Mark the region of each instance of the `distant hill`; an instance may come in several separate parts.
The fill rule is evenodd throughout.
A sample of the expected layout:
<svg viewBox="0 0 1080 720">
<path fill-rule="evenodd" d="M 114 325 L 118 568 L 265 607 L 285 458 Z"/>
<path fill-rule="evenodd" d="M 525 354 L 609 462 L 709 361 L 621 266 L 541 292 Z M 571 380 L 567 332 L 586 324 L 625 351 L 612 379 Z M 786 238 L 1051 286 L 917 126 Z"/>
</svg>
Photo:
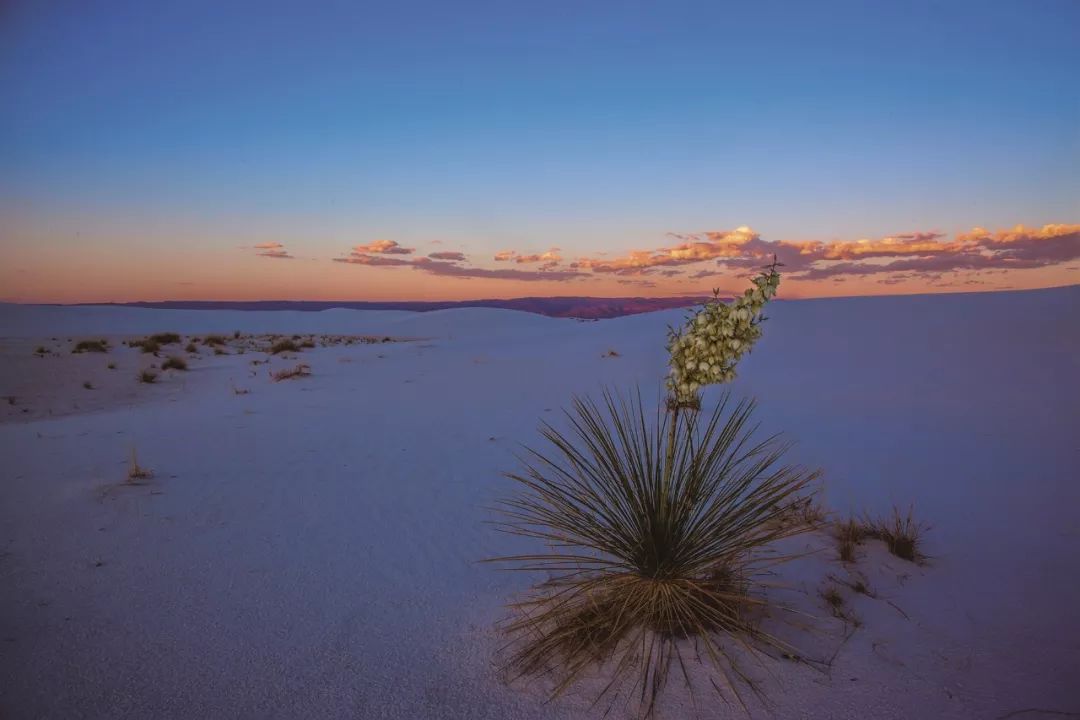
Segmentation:
<svg viewBox="0 0 1080 720">
<path fill-rule="evenodd" d="M 491 299 L 464 301 L 411 301 L 389 302 L 361 301 L 175 301 L 116 303 L 85 303 L 87 304 L 164 309 L 224 310 L 275 310 L 318 311 L 336 308 L 375 310 L 401 310 L 422 312 L 453 308 L 476 307 L 512 309 L 554 317 L 596 319 L 617 317 L 673 308 L 688 307 L 705 301 L 705 297 L 672 297 L 656 298 L 532 297 L 509 299 Z"/>
</svg>

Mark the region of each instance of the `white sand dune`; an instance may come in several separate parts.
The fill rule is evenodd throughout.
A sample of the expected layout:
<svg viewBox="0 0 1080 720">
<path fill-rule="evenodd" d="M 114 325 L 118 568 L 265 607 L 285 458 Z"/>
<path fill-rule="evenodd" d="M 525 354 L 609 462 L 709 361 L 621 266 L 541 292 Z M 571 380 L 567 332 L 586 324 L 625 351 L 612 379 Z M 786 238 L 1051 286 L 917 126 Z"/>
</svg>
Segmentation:
<svg viewBox="0 0 1080 720">
<path fill-rule="evenodd" d="M 658 393 L 665 363 L 664 333 L 683 313 L 665 312 L 585 323 L 500 310 L 255 312 L 0 306 L 0 396 L 15 396 L 0 420 L 0 718 L 573 718 L 602 716 L 581 692 L 546 705 L 541 683 L 504 685 L 494 664 L 502 606 L 528 579 L 476 562 L 520 547 L 487 527 L 487 506 L 511 488 L 499 473 L 515 468 L 518 445 L 538 443 L 537 421 L 554 421 L 575 392 L 638 384 L 649 397 Z M 914 567 L 870 545 L 858 563 L 878 595 L 849 598 L 861 628 L 826 619 L 809 644 L 828 669 L 779 662 L 766 686 L 776 718 L 998 718 L 1023 709 L 1080 713 L 1080 481 L 1080 286 L 1033 292 L 780 302 L 770 309 L 764 338 L 742 365 L 732 392 L 757 397 L 762 426 L 797 441 L 793 459 L 825 469 L 827 501 L 834 510 L 878 513 L 909 504 L 934 527 L 925 538 L 932 563 Z M 164 332 L 327 333 L 423 338 L 410 342 L 316 348 L 301 355 L 314 374 L 294 382 L 270 383 L 261 353 L 202 357 L 153 385 L 138 385 L 134 376 L 150 359 L 124 347 L 103 355 L 69 355 L 70 339 Z M 788 576 L 811 607 L 823 577 L 848 572 L 825 551 Z M 672 679 L 660 717 L 692 717 L 690 701 Z M 122 486 L 131 447 L 156 475 L 145 485 Z M 697 710 L 702 718 L 738 715 L 704 692 Z M 64 349 L 58 357 L 32 357 L 39 343 Z M 274 369 L 299 362 L 275 358 Z"/>
</svg>

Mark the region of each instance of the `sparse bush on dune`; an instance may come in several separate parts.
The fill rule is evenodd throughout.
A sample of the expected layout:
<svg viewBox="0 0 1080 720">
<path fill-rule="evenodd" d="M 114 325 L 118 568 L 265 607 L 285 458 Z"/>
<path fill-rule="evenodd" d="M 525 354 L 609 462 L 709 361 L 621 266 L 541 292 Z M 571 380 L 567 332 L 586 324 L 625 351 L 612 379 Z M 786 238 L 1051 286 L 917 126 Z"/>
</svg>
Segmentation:
<svg viewBox="0 0 1080 720">
<path fill-rule="evenodd" d="M 151 384 L 156 382 L 157 378 L 157 373 L 151 370 L 142 370 L 137 377 L 140 383 Z"/>
<path fill-rule="evenodd" d="M 49 349 L 43 346 L 37 346 L 34 351 L 34 355 L 40 357 L 44 357 L 50 353 Z"/>
<path fill-rule="evenodd" d="M 212 334 L 206 336 L 202 341 L 204 345 L 211 346 L 218 346 L 227 344 L 227 340 L 223 335 Z"/>
<path fill-rule="evenodd" d="M 279 354 L 285 352 L 300 352 L 300 347 L 291 339 L 282 339 L 272 344 L 269 350 L 270 354 Z"/>
<path fill-rule="evenodd" d="M 72 354 L 79 354 L 88 352 L 103 353 L 107 353 L 109 349 L 107 341 L 103 339 L 99 340 L 83 340 L 78 342 L 72 350 Z"/>
<path fill-rule="evenodd" d="M 160 345 L 177 344 L 181 342 L 181 337 L 179 334 L 172 332 L 165 332 L 151 335 L 148 339 Z"/>
<path fill-rule="evenodd" d="M 866 535 L 883 541 L 892 554 L 902 559 L 916 563 L 924 563 L 929 557 L 922 551 L 922 535 L 930 526 L 914 520 L 913 505 L 904 516 L 897 507 L 888 518 L 877 520 L 866 520 L 864 524 Z"/>
<path fill-rule="evenodd" d="M 161 366 L 161 369 L 166 370 L 174 369 L 184 371 L 188 369 L 187 361 L 183 358 L 178 356 L 171 356 L 164 361 Z"/>
<path fill-rule="evenodd" d="M 275 372 L 271 372 L 271 378 L 274 382 L 301 377 L 309 376 L 311 374 L 309 365 L 304 364 L 299 364 L 291 368 Z"/>
<path fill-rule="evenodd" d="M 129 341 L 128 345 L 133 348 L 139 348 L 143 354 L 155 354 L 159 352 L 161 348 L 159 343 L 149 338 L 145 338 L 140 340 Z"/>
<path fill-rule="evenodd" d="M 651 414 L 637 396 L 605 391 L 602 402 L 576 398 L 565 432 L 544 424 L 545 450 L 528 450 L 524 472 L 510 475 L 520 492 L 499 504 L 501 530 L 545 543 L 542 552 L 493 559 L 517 570 L 545 573 L 548 578 L 511 606 L 512 616 L 502 627 L 511 640 L 509 662 L 514 674 L 551 676 L 557 696 L 590 670 L 601 668 L 613 676 L 601 692 L 639 697 L 641 714 L 650 716 L 674 666 L 689 686 L 686 662 L 696 660 L 710 668 L 712 688 L 741 702 L 740 688 L 758 689 L 735 656 L 774 651 L 799 656 L 785 642 L 761 629 L 757 622 L 771 604 L 756 576 L 767 553 L 769 568 L 786 558 L 774 553 L 776 541 L 814 529 L 823 519 L 811 497 L 817 473 L 781 463 L 786 447 L 774 437 L 757 439 L 752 423 L 753 401 L 732 401 L 726 393 L 711 412 L 702 413 L 701 387 L 732 380 L 736 363 L 760 335 L 761 309 L 775 292 L 779 279 L 775 264 L 754 278 L 754 287 L 730 305 L 713 300 L 691 316 L 683 329 L 669 332 L 670 370 L 667 402 Z"/>
<path fill-rule="evenodd" d="M 192 354 L 198 353 L 198 348 L 194 342 L 189 342 L 185 348 L 185 352 Z"/>
</svg>

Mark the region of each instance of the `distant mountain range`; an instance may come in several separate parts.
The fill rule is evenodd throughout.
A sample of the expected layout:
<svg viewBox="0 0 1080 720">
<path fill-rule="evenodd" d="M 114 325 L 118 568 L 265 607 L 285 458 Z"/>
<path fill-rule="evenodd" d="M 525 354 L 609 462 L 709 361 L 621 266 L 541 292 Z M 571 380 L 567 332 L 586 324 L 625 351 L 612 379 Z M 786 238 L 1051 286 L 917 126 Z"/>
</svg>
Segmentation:
<svg viewBox="0 0 1080 720">
<path fill-rule="evenodd" d="M 398 302 L 358 301 L 178 301 L 111 303 L 92 303 L 119 306 L 167 309 L 222 310 L 275 310 L 318 311 L 337 308 L 373 310 L 401 310 L 422 312 L 453 308 L 478 307 L 511 309 L 549 316 L 588 319 L 611 318 L 673 308 L 688 307 L 702 302 L 707 298 L 686 296 L 654 298 L 631 297 L 619 298 L 573 297 L 537 297 L 459 301 L 402 301 Z"/>
</svg>

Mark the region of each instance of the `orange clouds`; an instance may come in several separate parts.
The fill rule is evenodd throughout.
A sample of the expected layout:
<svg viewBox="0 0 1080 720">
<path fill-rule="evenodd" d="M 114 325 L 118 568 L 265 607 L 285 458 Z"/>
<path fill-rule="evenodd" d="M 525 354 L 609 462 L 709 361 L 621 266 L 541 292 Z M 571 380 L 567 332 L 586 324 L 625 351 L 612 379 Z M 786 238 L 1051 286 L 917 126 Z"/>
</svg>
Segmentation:
<svg viewBox="0 0 1080 720">
<path fill-rule="evenodd" d="M 946 273 L 966 272 L 970 277 L 950 279 L 951 283 L 980 284 L 970 275 L 1055 266 L 1080 258 L 1080 225 L 1050 224 L 1037 228 L 1016 227 L 994 232 L 979 227 L 950 239 L 941 232 L 918 231 L 877 238 L 841 242 L 765 240 L 747 225 L 731 230 L 669 235 L 675 242 L 650 250 L 635 250 L 615 257 L 587 256 L 565 261 L 559 247 L 540 253 L 523 253 L 511 249 L 494 254 L 493 262 L 535 266 L 529 269 L 479 267 L 467 263 L 465 253 L 454 251 L 433 252 L 421 258 L 399 258 L 414 251 L 388 239 L 355 246 L 349 254 L 334 261 L 374 267 L 409 268 L 437 276 L 535 282 L 593 281 L 598 284 L 636 286 L 644 288 L 676 286 L 718 276 L 740 273 L 760 267 L 777 258 L 789 279 L 806 283 L 841 283 L 861 277 L 886 285 L 935 284 Z M 285 252 L 279 246 L 267 244 L 266 252 Z"/>
<path fill-rule="evenodd" d="M 414 252 L 414 248 L 406 248 L 399 245 L 396 241 L 386 240 L 377 240 L 365 245 L 357 245 L 352 249 L 356 253 L 398 254 L 410 254 Z"/>
<path fill-rule="evenodd" d="M 560 248 L 554 247 L 543 253 L 537 254 L 521 255 L 514 251 L 504 251 L 497 253 L 494 257 L 494 261 L 499 262 L 508 261 L 512 260 L 516 263 L 521 264 L 544 263 L 549 267 L 554 267 L 563 260 L 559 252 Z"/>
<path fill-rule="evenodd" d="M 695 265 L 707 261 L 729 269 L 750 269 L 764 264 L 776 256 L 792 279 L 812 280 L 843 276 L 906 272 L 938 274 L 956 270 L 1024 269 L 1048 266 L 1080 258 L 1080 225 L 1053 224 L 1034 230 L 1019 225 L 1011 230 L 993 233 L 980 228 L 958 235 L 953 242 L 942 242 L 943 234 L 934 232 L 916 232 L 877 239 L 830 243 L 818 241 L 765 241 L 749 227 L 741 227 L 736 230 L 672 236 L 685 242 L 652 250 L 638 250 L 616 259 L 583 258 L 572 263 L 569 267 L 587 269 L 595 273 L 634 276 L 648 275 L 660 272 L 665 275 L 678 274 L 679 270 L 658 270 Z M 688 277 L 699 278 L 715 273 L 702 268 Z"/>
<path fill-rule="evenodd" d="M 288 253 L 284 245 L 278 242 L 263 242 L 252 245 L 252 248 L 258 251 L 256 254 L 261 257 L 266 257 L 276 259 L 294 259 L 294 256 Z"/>
</svg>

